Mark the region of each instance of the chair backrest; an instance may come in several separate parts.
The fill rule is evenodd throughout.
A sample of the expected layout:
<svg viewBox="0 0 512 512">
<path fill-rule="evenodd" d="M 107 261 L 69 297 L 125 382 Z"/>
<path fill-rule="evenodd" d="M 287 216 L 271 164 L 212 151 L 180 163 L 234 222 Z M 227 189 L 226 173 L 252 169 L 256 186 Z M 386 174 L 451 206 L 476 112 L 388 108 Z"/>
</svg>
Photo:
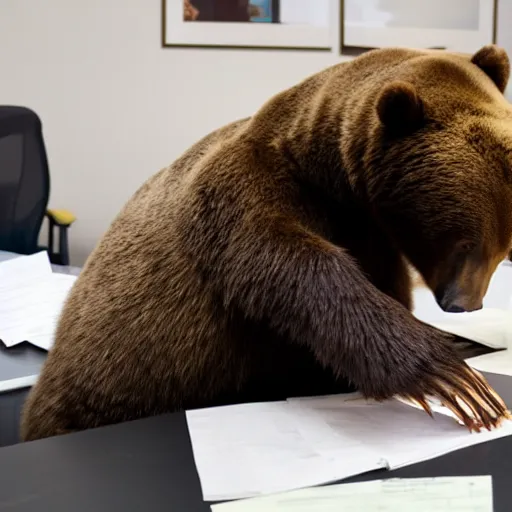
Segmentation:
<svg viewBox="0 0 512 512">
<path fill-rule="evenodd" d="M 42 134 L 42 124 L 37 114 L 27 108 L 14 106 L 0 106 L 0 250 L 16 252 L 22 254 L 31 254 L 38 251 L 38 239 L 48 202 L 50 182 L 46 151 Z"/>
</svg>

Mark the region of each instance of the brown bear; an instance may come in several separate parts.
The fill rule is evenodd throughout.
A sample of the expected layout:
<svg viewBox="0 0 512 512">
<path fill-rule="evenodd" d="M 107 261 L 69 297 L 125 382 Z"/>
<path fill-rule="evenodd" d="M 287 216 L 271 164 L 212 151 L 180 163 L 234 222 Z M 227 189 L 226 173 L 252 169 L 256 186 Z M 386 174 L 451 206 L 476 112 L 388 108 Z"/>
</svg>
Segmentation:
<svg viewBox="0 0 512 512">
<path fill-rule="evenodd" d="M 509 77 L 509 61 L 505 51 L 489 45 L 471 56 L 436 50 L 379 49 L 331 67 L 274 96 L 251 117 L 223 127 L 203 138 L 171 165 L 148 180 L 126 204 L 88 260 L 65 305 L 46 364 L 27 401 L 22 420 L 22 439 L 30 440 L 173 411 L 248 401 L 277 400 L 292 396 L 344 392 L 354 389 L 380 401 L 397 395 L 416 400 L 429 412 L 426 396 L 438 397 L 471 428 L 494 427 L 509 411 L 481 376 L 466 366 L 451 336 L 417 320 L 411 312 L 410 264 L 416 268 L 446 312 L 480 308 L 491 274 L 510 250 L 512 239 L 512 108 L 502 95 Z"/>
</svg>

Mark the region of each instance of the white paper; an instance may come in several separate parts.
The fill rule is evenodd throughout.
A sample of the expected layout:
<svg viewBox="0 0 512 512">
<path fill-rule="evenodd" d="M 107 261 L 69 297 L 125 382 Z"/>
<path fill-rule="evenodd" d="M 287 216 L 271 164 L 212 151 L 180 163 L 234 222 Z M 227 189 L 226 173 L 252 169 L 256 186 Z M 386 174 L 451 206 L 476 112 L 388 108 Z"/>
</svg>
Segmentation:
<svg viewBox="0 0 512 512">
<path fill-rule="evenodd" d="M 453 477 L 394 479 L 328 486 L 307 489 L 211 506 L 212 512 L 340 512 L 366 512 L 378 510 L 380 512 L 445 512 L 492 512 L 493 508 L 492 480 L 490 476 L 473 476 L 469 477 Z"/>
<path fill-rule="evenodd" d="M 71 288 L 76 280 L 76 276 L 53 273 L 46 251 L 29 256 L 23 256 L 0 263 L 0 339 L 8 347 L 27 341 L 36 346 L 45 350 L 49 350 L 53 344 L 55 329 L 63 306 Z"/>
<path fill-rule="evenodd" d="M 483 355 L 466 359 L 466 362 L 472 367 L 482 372 L 486 372 L 504 375 L 512 376 L 512 354 L 511 349 L 497 352 Z"/>
<path fill-rule="evenodd" d="M 500 427 L 489 431 L 484 430 L 479 433 L 470 433 L 467 428 L 460 425 L 452 418 L 445 415 L 434 413 L 434 419 L 430 418 L 425 412 L 395 400 L 380 402 L 364 399 L 357 393 L 309 398 L 295 398 L 288 401 L 302 417 L 316 417 L 327 424 L 333 430 L 330 436 L 319 430 L 308 430 L 308 441 L 314 446 L 321 444 L 324 450 L 333 450 L 341 454 L 347 441 L 353 446 L 357 441 L 386 461 L 390 470 L 437 457 L 456 450 L 497 438 L 512 435 L 512 421 L 504 421 Z M 299 424 L 299 431 L 303 426 Z"/>
<path fill-rule="evenodd" d="M 333 454 L 326 454 L 320 443 L 315 447 L 300 431 L 296 416 L 287 402 L 274 402 L 238 405 L 189 411 L 185 412 L 192 441 L 194 458 L 199 474 L 204 500 L 209 501 L 229 500 L 285 491 L 330 482 L 376 469 L 384 466 L 377 455 L 367 450 L 361 442 L 346 443 L 342 459 Z M 324 433 L 330 434 L 330 429 L 326 424 Z M 322 438 L 322 430 L 317 430 L 318 437 Z"/>
<path fill-rule="evenodd" d="M 215 501 L 236 499 L 292 490 L 340 480 L 350 476 L 385 467 L 393 469 L 430 459 L 469 446 L 512 434 L 512 421 L 505 421 L 500 427 L 489 432 L 471 433 L 451 418 L 437 413 L 432 420 L 426 413 L 396 401 L 377 402 L 364 400 L 358 393 L 309 398 L 295 398 L 287 401 L 261 404 L 247 404 L 205 409 L 186 412 L 194 456 L 201 483 L 204 501 Z"/>
<path fill-rule="evenodd" d="M 494 349 L 505 349 L 512 346 L 512 311 L 507 311 L 500 309 L 482 308 L 484 309 L 468 313 L 458 313 L 446 314 L 444 318 L 433 319 L 426 322 L 442 330 L 463 337 Z"/>
<path fill-rule="evenodd" d="M 9 288 L 13 286 L 28 285 L 35 279 L 39 279 L 46 276 L 51 275 L 52 271 L 51 265 L 46 252 L 42 251 L 31 256 L 21 256 L 0 262 L 0 292 L 4 289 Z"/>
</svg>

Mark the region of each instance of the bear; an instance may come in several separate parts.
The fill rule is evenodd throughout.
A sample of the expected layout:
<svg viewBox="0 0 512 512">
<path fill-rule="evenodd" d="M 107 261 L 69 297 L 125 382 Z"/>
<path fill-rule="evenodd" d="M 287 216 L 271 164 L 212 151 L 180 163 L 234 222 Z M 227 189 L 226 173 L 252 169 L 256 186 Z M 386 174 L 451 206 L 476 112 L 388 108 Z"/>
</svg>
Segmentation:
<svg viewBox="0 0 512 512">
<path fill-rule="evenodd" d="M 379 401 L 400 397 L 415 401 L 430 415 L 429 398 L 438 398 L 472 430 L 492 429 L 510 414 L 505 405 L 483 376 L 469 367 L 457 350 L 457 337 L 419 321 L 411 312 L 411 267 L 417 270 L 445 311 L 472 311 L 480 308 L 491 276 L 512 246 L 512 108 L 503 95 L 510 73 L 509 57 L 502 48 L 488 44 L 473 54 L 434 50 L 382 47 L 319 71 L 269 99 L 252 116 L 234 121 L 204 136 L 174 162 L 148 179 L 123 207 L 88 258 L 65 303 L 55 332 L 55 341 L 35 386 L 31 389 L 22 412 L 21 438 L 28 441 L 166 413 L 222 405 L 354 391 Z"/>
</svg>

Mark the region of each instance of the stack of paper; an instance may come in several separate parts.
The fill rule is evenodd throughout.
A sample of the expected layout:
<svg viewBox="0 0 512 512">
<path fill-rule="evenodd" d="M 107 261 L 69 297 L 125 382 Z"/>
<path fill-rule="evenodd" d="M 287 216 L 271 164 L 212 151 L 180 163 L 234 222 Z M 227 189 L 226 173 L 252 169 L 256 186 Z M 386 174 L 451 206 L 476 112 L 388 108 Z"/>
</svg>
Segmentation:
<svg viewBox="0 0 512 512">
<path fill-rule="evenodd" d="M 211 507 L 212 512 L 339 512 L 367 512 L 371 511 L 388 512 L 408 511 L 421 512 L 492 512 L 493 508 L 492 477 L 488 476 L 475 476 L 473 477 L 448 477 L 380 480 L 367 482 L 313 488 L 268 496 L 215 505 Z"/>
<path fill-rule="evenodd" d="M 68 294 L 76 279 L 76 276 L 53 273 L 51 265 L 46 252 L 41 252 L 30 256 L 22 256 L 0 263 L 0 339 L 8 347 L 27 341 L 45 350 L 49 350 L 53 344 L 55 329 L 63 306 Z"/>
<path fill-rule="evenodd" d="M 433 420 L 424 412 L 397 401 L 378 402 L 364 400 L 358 393 L 345 395 L 297 399 L 279 402 L 237 405 L 186 412 L 194 456 L 200 479 L 204 500 L 218 501 L 251 497 L 313 486 L 340 480 L 372 470 L 383 468 L 394 469 L 436 457 L 469 446 L 512 434 L 512 421 L 506 421 L 496 430 L 472 433 L 447 416 L 435 414 Z"/>
</svg>

